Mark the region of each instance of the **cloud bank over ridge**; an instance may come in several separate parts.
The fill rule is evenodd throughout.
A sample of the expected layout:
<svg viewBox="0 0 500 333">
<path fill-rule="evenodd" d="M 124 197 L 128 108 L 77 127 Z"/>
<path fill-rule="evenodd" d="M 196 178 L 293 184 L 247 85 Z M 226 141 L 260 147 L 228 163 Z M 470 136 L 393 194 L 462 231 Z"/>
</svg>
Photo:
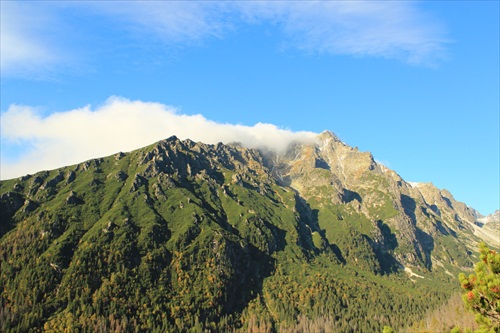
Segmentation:
<svg viewBox="0 0 500 333">
<path fill-rule="evenodd" d="M 8 179 L 43 170 L 52 169 L 81 162 L 88 159 L 110 155 L 120 151 L 130 151 L 145 146 L 174 135 L 180 138 L 214 144 L 220 142 L 241 142 L 245 147 L 256 148 L 263 148 L 282 151 L 293 141 L 313 141 L 317 134 L 312 132 L 295 132 L 280 128 L 272 124 L 258 123 L 252 126 L 217 123 L 207 119 L 201 115 L 187 115 L 179 113 L 176 108 L 158 103 L 134 101 L 118 97 L 111 97 L 104 104 L 93 109 L 89 106 L 78 109 L 54 113 L 44 117 L 34 107 L 13 105 L 2 115 L 1 130 L 3 150 L 21 143 L 30 147 L 15 158 L 9 160 L 2 155 L 0 175 L 0 179 Z"/>
</svg>

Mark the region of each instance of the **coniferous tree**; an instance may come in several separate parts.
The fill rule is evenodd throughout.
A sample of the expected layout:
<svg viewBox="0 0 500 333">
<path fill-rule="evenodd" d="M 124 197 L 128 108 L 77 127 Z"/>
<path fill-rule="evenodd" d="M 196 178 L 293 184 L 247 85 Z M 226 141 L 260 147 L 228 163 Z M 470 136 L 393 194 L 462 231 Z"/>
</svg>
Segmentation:
<svg viewBox="0 0 500 333">
<path fill-rule="evenodd" d="M 468 308 L 476 314 L 476 320 L 480 327 L 479 332 L 500 332 L 500 255 L 487 247 L 485 243 L 479 243 L 480 261 L 476 264 L 474 269 L 475 273 L 468 276 L 462 273 L 459 276 L 460 283 L 465 291 L 463 298 L 464 302 Z"/>
</svg>

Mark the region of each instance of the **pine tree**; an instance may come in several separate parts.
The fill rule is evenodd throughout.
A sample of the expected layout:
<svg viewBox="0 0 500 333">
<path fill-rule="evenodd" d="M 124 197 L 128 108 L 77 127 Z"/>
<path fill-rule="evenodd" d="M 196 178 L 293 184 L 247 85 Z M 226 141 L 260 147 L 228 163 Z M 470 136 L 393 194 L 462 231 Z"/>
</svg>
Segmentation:
<svg viewBox="0 0 500 333">
<path fill-rule="evenodd" d="M 474 270 L 476 274 L 472 274 L 467 277 L 462 272 L 459 276 L 460 283 L 465 292 L 463 299 L 467 308 L 473 311 L 476 315 L 476 321 L 480 326 L 479 332 L 491 332 L 500 333 L 500 255 L 487 247 L 485 243 L 479 244 L 480 260 L 475 266 Z"/>
</svg>

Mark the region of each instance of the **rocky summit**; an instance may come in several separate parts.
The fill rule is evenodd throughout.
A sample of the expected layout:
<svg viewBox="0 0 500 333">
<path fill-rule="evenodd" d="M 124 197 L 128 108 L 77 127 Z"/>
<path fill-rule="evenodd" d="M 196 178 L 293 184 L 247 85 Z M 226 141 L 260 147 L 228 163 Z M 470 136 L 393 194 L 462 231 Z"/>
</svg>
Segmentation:
<svg viewBox="0 0 500 333">
<path fill-rule="evenodd" d="M 456 289 L 458 272 L 471 270 L 480 237 L 496 247 L 494 221 L 485 220 L 474 210 L 455 200 L 451 194 L 430 184 L 408 183 L 395 172 L 376 162 L 371 154 L 346 145 L 330 132 L 324 132 L 312 143 L 292 143 L 284 153 L 244 148 L 237 144 L 210 145 L 172 137 L 144 148 L 54 170 L 0 182 L 0 285 L 1 289 L 0 331 L 151 332 L 202 332 L 207 331 L 284 332 L 328 331 L 343 332 L 376 332 L 388 325 L 401 330 L 420 320 L 426 312 L 444 302 Z"/>
</svg>

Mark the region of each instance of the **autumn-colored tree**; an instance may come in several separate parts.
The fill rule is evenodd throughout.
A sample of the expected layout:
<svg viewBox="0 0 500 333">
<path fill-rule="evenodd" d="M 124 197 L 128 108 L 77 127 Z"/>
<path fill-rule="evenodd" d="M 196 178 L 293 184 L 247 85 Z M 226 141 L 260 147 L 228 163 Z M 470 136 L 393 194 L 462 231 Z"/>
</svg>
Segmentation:
<svg viewBox="0 0 500 333">
<path fill-rule="evenodd" d="M 480 325 L 480 329 L 475 332 L 491 332 L 500 333 L 500 255 L 494 251 L 489 249 L 485 243 L 479 243 L 480 260 L 474 267 L 475 274 L 470 274 L 469 277 L 462 273 L 458 276 L 464 292 L 463 299 L 467 308 L 473 311 L 476 315 L 476 322 Z"/>
<path fill-rule="evenodd" d="M 391 328 L 393 327 L 388 326 L 384 326 L 383 329 L 382 333 L 395 333 L 395 331 Z"/>
</svg>

